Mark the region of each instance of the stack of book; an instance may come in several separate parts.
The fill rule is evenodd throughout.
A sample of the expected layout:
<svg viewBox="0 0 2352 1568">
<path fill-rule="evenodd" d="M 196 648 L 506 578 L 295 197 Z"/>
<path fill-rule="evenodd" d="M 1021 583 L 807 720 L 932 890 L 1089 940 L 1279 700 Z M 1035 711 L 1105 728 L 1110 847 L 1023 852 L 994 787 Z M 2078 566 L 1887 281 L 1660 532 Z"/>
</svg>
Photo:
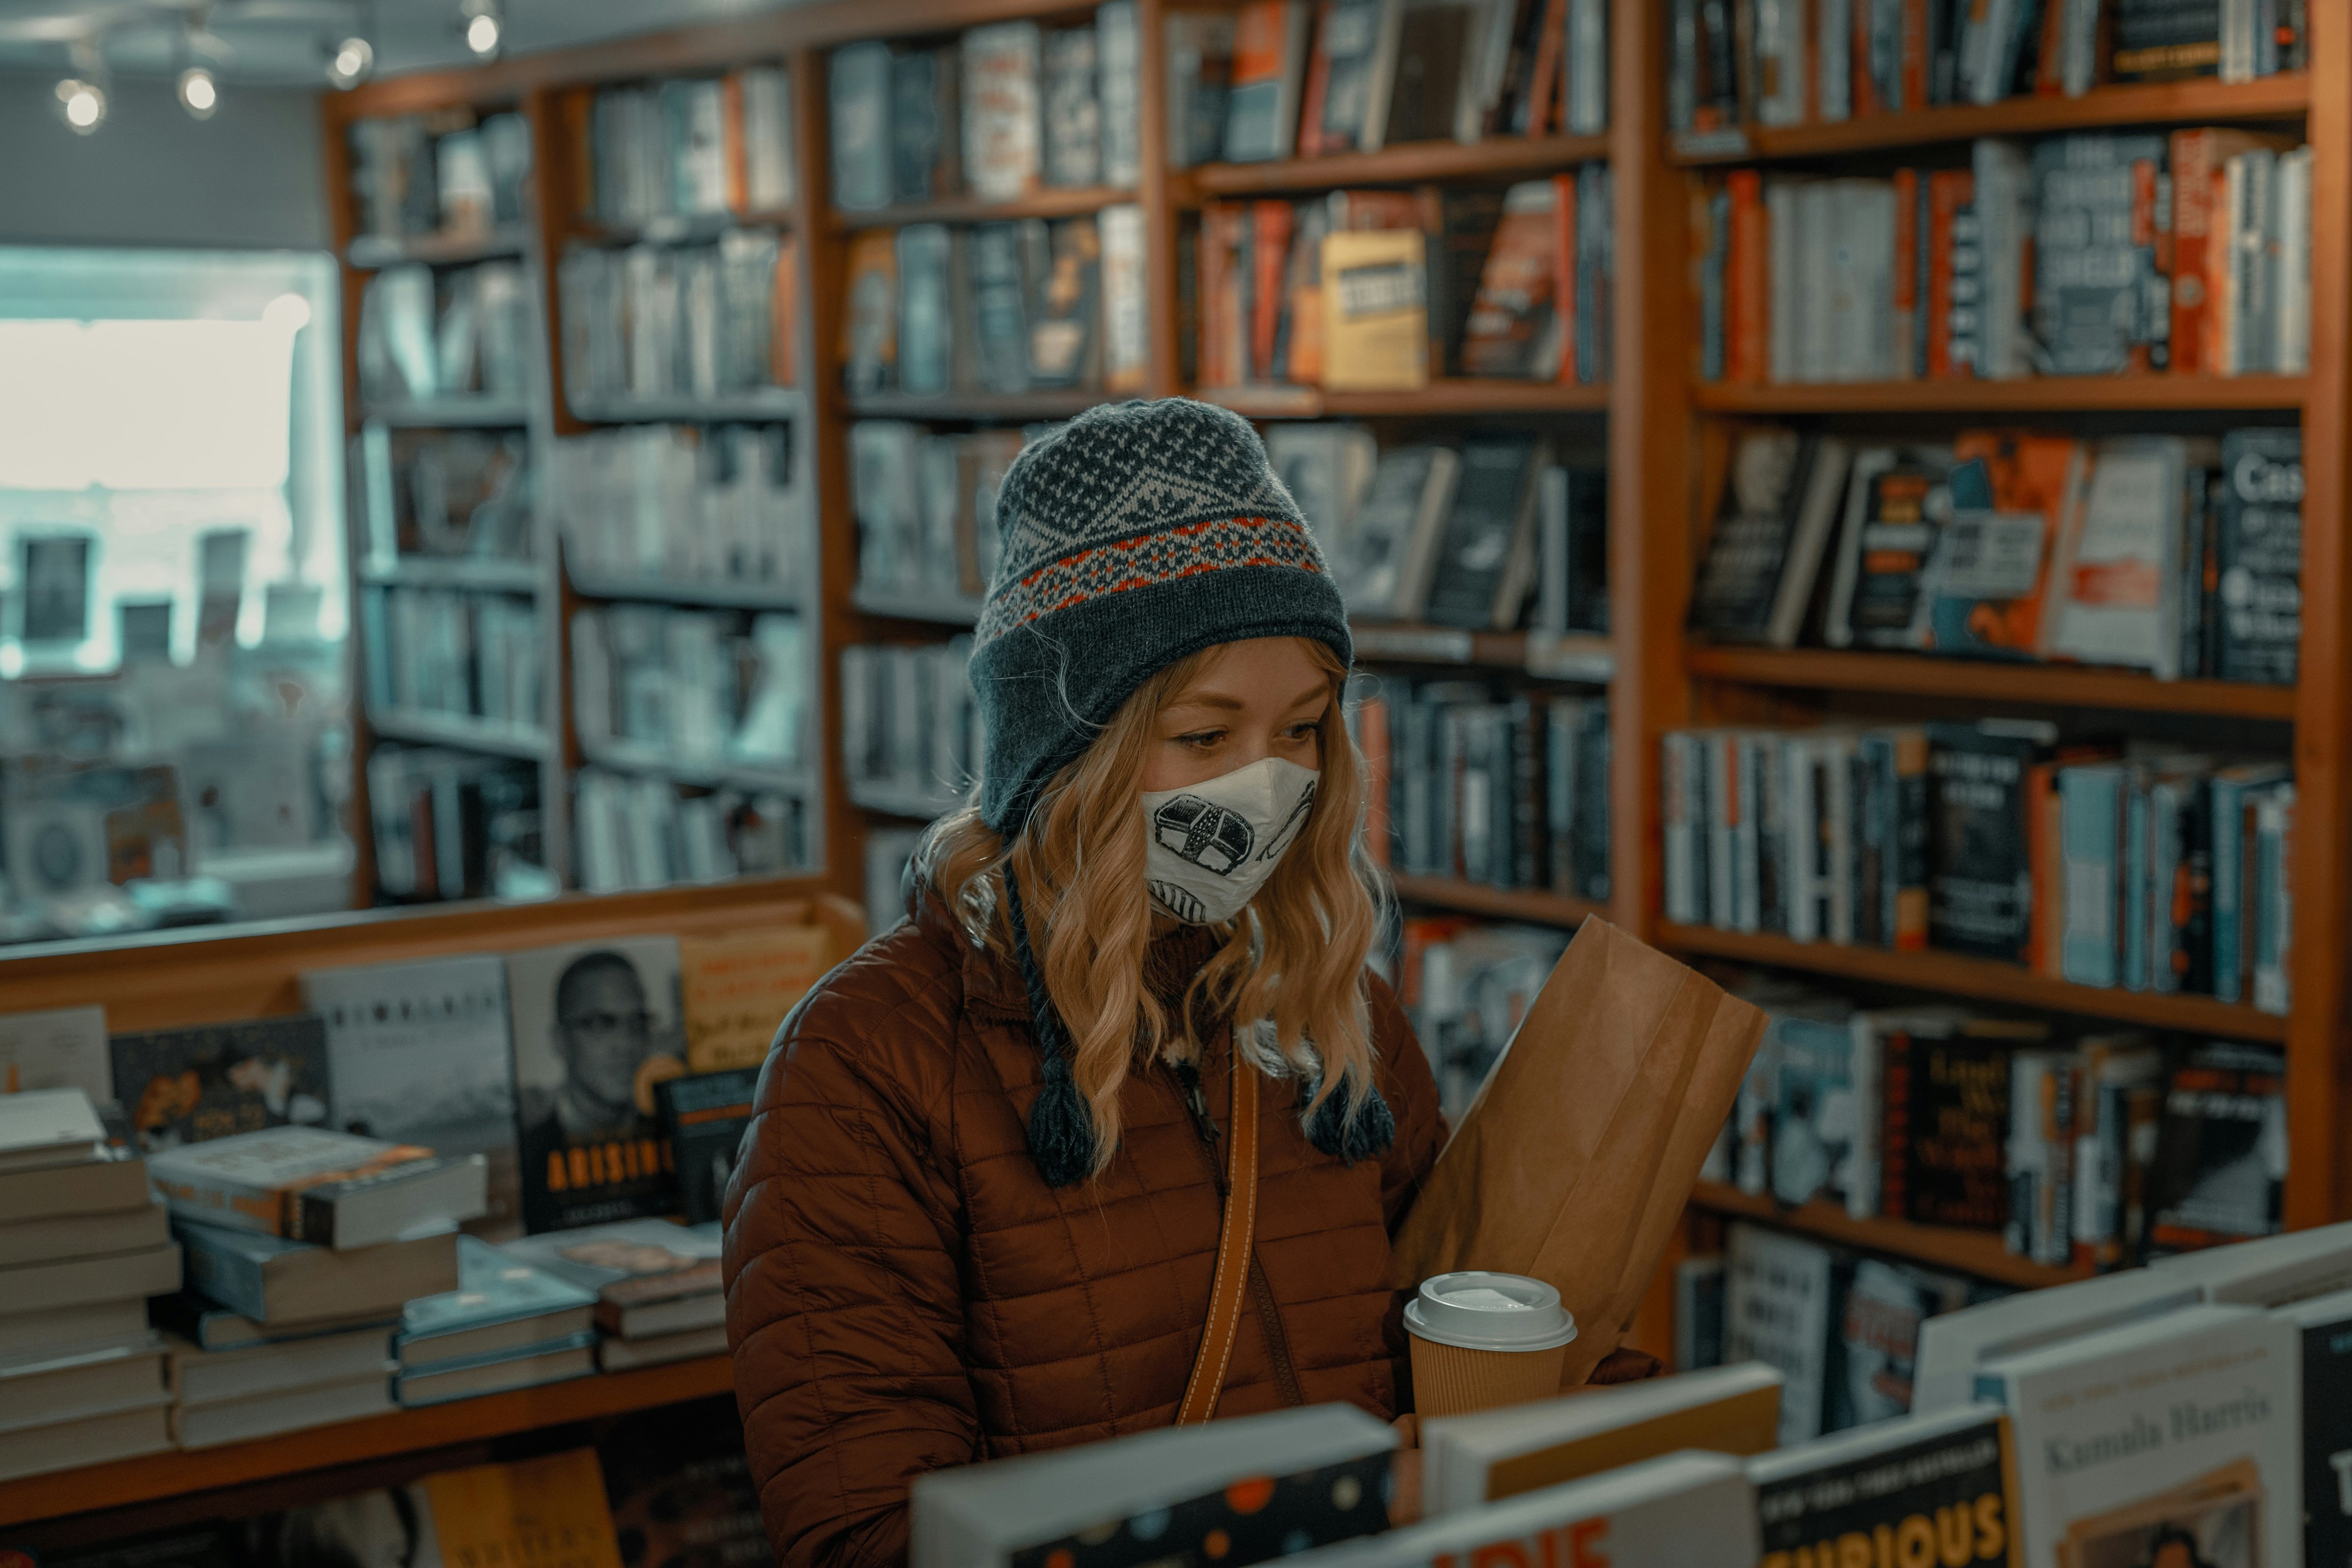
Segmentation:
<svg viewBox="0 0 2352 1568">
<path fill-rule="evenodd" d="M 113 1147 L 85 1092 L 61 1087 L 0 1094 L 0 1479 L 101 1462 L 170 1448 L 163 1349 L 148 1326 L 146 1297 L 179 1288 L 182 1263 L 141 1161 Z"/>
<path fill-rule="evenodd" d="M 1142 208 L 1123 204 L 1054 223 L 1034 219 L 955 227 L 928 223 L 858 233 L 851 241 L 842 345 L 848 391 L 860 396 L 897 392 L 924 397 L 961 392 L 1013 392 L 1049 390 L 1142 391 L 1148 359 Z"/>
<path fill-rule="evenodd" d="M 482 720 L 507 727 L 530 727 L 541 723 L 544 673 L 539 608 L 529 595 L 432 588 L 370 587 L 362 604 L 369 705 L 379 712 L 438 714 Z"/>
<path fill-rule="evenodd" d="M 540 831 L 540 781 L 537 763 L 426 747 L 377 745 L 367 758 L 368 801 L 379 891 L 389 903 L 415 903 L 495 896 L 505 900 L 551 897 L 557 885 L 544 866 Z"/>
<path fill-rule="evenodd" d="M 393 1397 L 406 1408 L 549 1383 L 594 1373 L 594 1293 L 540 1270 L 470 1235 L 457 1241 L 458 1287 L 456 1291 L 408 1301 L 391 1343 L 394 1363 Z"/>
<path fill-rule="evenodd" d="M 751 213 L 776 214 L 793 205 L 794 188 L 790 74 L 780 67 L 750 67 L 716 78 L 693 78 L 600 90 L 589 109 L 581 183 L 591 194 L 594 219 L 608 225 L 646 225 L 662 219 Z"/>
<path fill-rule="evenodd" d="M 368 566 L 381 568 L 414 556 L 518 562 L 530 559 L 533 476 L 529 442 L 521 432 L 496 433 L 467 430 L 391 430 L 380 422 L 370 422 L 354 442 L 354 466 L 361 476 Z"/>
<path fill-rule="evenodd" d="M 706 246 L 639 245 L 618 250 L 575 245 L 565 252 L 557 275 L 562 335 L 565 394 L 575 413 L 594 418 L 610 400 L 698 398 L 792 386 L 795 381 L 798 263 L 791 235 L 765 230 L 736 230 Z"/>
<path fill-rule="evenodd" d="M 859 538 L 858 594 L 881 608 L 889 601 L 913 601 L 942 612 L 961 608 L 974 612 L 994 573 L 997 546 L 996 497 L 1004 473 L 1024 443 L 1022 433 L 1010 429 L 940 434 L 904 422 L 871 420 L 856 423 L 851 430 L 853 495 Z"/>
<path fill-rule="evenodd" d="M 1887 178 L 1823 178 L 1735 171 L 1708 188 L 1696 240 L 1700 365 L 1706 379 L 1784 383 L 2069 375 L 2301 373 L 2309 368 L 2311 151 L 2283 136 L 2199 127 L 2161 134 L 2076 135 L 2031 143 L 1982 139 L 1967 169 L 1899 169 Z"/>
<path fill-rule="evenodd" d="M 576 612 L 571 622 L 574 716 L 582 747 L 594 760 L 632 749 L 688 767 L 740 766 L 783 769 L 798 767 L 806 752 L 811 664 L 803 619 L 793 614 L 674 609 L 657 605 L 619 604 Z"/>
<path fill-rule="evenodd" d="M 780 597 L 807 582 L 814 568 L 808 487 L 796 482 L 790 427 L 781 424 L 697 426 L 645 423 L 564 438 L 557 443 L 554 467 L 566 563 L 572 575 L 600 587 L 628 582 L 773 587 Z"/>
<path fill-rule="evenodd" d="M 478 118 L 468 110 L 457 109 L 356 121 L 351 126 L 352 181 L 363 234 L 373 239 L 398 240 L 448 235 L 478 235 L 524 222 L 532 155 L 529 121 L 521 112 L 498 112 Z"/>
<path fill-rule="evenodd" d="M 541 1234 L 504 1245 L 502 1254 L 594 1294 L 594 1322 L 602 1335 L 595 1351 L 602 1370 L 616 1371 L 725 1353 L 726 1302 L 719 1267 L 722 1236 L 716 1221 L 689 1227 L 660 1219 L 640 1219 Z"/>
<path fill-rule="evenodd" d="M 286 1125 L 184 1145 L 151 1157 L 150 1165 L 188 1255 L 191 1291 L 211 1306 L 190 1305 L 194 1335 L 176 1354 L 175 1436 L 184 1448 L 241 1440 L 381 1412 L 392 1406 L 387 1328 L 410 1299 L 457 1289 L 457 1226 L 487 1213 L 487 1162 L 480 1153 L 439 1157 L 425 1149 L 311 1126 Z"/>
<path fill-rule="evenodd" d="M 389 267 L 371 278 L 362 296 L 355 352 L 362 398 L 371 404 L 394 405 L 477 395 L 512 403 L 519 412 L 531 387 L 531 358 L 537 339 L 529 275 L 518 262 L 485 262 L 470 267 L 436 269 L 420 265 Z"/>
<path fill-rule="evenodd" d="M 982 742 L 980 716 L 969 674 L 971 637 L 963 633 L 944 643 L 908 645 L 856 645 L 841 650 L 843 767 L 854 791 L 881 808 L 925 817 L 945 810 L 977 774 Z"/>
<path fill-rule="evenodd" d="M 1015 199 L 1041 187 L 1134 186 L 1139 177 L 1137 12 L 1131 0 L 1111 0 L 1098 6 L 1092 25 L 1045 26 L 1024 19 L 976 27 L 941 45 L 857 43 L 833 50 L 828 63 L 833 198 L 845 211 L 869 211 L 969 194 L 986 202 Z"/>
</svg>

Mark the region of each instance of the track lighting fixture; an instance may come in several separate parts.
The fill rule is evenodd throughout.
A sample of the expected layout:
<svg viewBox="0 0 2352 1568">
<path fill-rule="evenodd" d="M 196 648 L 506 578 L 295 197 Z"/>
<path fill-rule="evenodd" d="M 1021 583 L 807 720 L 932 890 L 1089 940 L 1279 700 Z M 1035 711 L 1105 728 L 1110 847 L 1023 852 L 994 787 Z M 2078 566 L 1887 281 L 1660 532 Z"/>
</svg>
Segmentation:
<svg viewBox="0 0 2352 1568">
<path fill-rule="evenodd" d="M 60 112 L 68 125 L 78 133 L 88 134 L 99 128 L 106 117 L 108 104 L 105 90 L 97 82 L 69 76 L 58 81 L 55 91 Z"/>
<path fill-rule="evenodd" d="M 211 119 L 218 106 L 218 85 L 212 70 L 204 65 L 192 65 L 181 72 L 177 79 L 177 94 L 180 103 L 191 117 L 200 120 Z"/>
<path fill-rule="evenodd" d="M 334 45 L 327 51 L 326 74 L 331 84 L 339 89 L 348 90 L 362 83 L 372 72 L 374 62 L 373 47 L 365 37 L 355 34 Z"/>
<path fill-rule="evenodd" d="M 478 57 L 487 60 L 497 57 L 504 43 L 503 19 L 499 0 L 461 0 L 462 33 L 467 47 Z"/>
</svg>

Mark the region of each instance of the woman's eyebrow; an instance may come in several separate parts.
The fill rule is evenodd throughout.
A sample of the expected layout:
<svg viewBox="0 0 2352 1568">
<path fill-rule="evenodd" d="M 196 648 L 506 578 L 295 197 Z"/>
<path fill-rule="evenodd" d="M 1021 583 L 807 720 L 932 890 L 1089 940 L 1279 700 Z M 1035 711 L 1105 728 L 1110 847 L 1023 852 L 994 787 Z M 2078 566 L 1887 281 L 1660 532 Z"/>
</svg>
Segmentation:
<svg viewBox="0 0 2352 1568">
<path fill-rule="evenodd" d="M 1187 694 L 1170 705 L 1167 710 L 1171 712 L 1191 708 L 1206 708 L 1236 712 L 1244 710 L 1248 706 L 1244 699 L 1221 693 Z"/>
</svg>

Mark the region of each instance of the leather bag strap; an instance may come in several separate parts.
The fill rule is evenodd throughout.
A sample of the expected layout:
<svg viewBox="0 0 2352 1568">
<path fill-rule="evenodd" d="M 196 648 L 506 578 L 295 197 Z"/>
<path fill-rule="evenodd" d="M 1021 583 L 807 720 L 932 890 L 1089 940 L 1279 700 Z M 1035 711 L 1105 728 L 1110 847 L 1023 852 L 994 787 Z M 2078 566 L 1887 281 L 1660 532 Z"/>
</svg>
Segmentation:
<svg viewBox="0 0 2352 1568">
<path fill-rule="evenodd" d="M 1226 1195 L 1206 1326 L 1175 1421 L 1179 1425 L 1205 1423 L 1215 1412 L 1249 1286 L 1254 1242 L 1259 1156 L 1258 1073 L 1236 1044 L 1234 1056 L 1232 1107 L 1229 1124 Z"/>
</svg>

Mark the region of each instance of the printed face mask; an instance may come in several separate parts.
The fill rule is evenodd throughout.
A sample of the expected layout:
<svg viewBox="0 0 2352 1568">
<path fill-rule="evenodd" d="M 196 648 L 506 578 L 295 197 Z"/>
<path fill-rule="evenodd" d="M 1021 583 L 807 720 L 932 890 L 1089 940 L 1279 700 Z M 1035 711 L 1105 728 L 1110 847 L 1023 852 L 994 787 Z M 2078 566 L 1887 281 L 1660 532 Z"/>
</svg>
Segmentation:
<svg viewBox="0 0 2352 1568">
<path fill-rule="evenodd" d="M 1191 925 L 1220 924 L 1235 916 L 1267 879 L 1306 821 L 1315 798 L 1318 772 L 1280 758 L 1269 758 L 1189 788 L 1140 795 L 1150 836 L 1145 873 L 1153 899 L 1165 913 Z"/>
</svg>

